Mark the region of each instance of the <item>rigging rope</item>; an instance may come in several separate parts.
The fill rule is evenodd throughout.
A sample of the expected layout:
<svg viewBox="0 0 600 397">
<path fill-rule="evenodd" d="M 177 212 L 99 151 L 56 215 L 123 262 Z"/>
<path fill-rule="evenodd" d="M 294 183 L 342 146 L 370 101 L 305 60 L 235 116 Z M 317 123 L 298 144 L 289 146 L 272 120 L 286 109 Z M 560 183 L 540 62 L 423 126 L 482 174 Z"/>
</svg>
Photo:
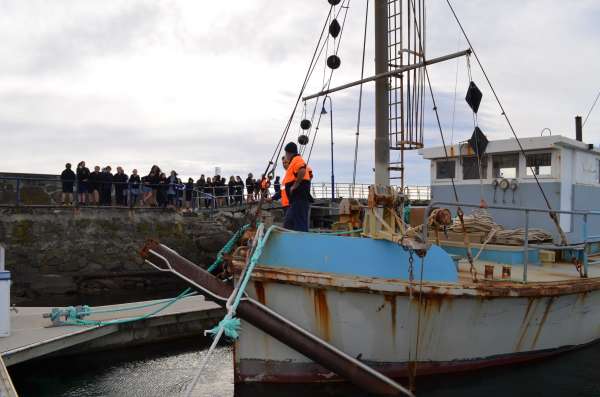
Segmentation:
<svg viewBox="0 0 600 397">
<path fill-rule="evenodd" d="M 344 31 L 345 25 L 350 3 L 350 0 L 346 0 L 348 1 L 342 4 L 341 8 L 345 9 L 344 15 L 338 42 L 334 54 L 337 55 L 340 47 Z M 316 127 L 314 132 L 310 149 L 308 155 L 306 159 L 306 164 L 309 163 L 312 152 L 322 117 L 322 114 L 320 113 L 318 118 Z M 327 84 L 327 91 L 330 87 L 334 70 L 332 68 Z M 326 97 L 327 96 L 323 97 L 322 106 L 324 106 Z"/>
<path fill-rule="evenodd" d="M 273 165 L 273 172 L 276 167 L 279 155 L 283 147 L 298 106 L 311 75 L 314 70 L 313 64 L 316 65 L 317 55 L 323 39 L 323 35 L 327 28 L 329 19 L 333 10 L 333 4 L 330 8 L 326 18 L 311 60 L 301 88 L 292 111 L 284 129 L 280 137 L 273 153 L 266 167 L 264 174 L 268 176 L 269 170 Z"/>
<path fill-rule="evenodd" d="M 357 122 L 354 153 L 353 171 L 352 188 L 352 197 L 354 197 L 354 193 L 356 181 L 356 176 L 358 153 L 358 149 L 360 132 L 361 114 L 362 108 L 363 86 L 362 82 L 359 87 L 359 96 L 358 109 Z M 365 61 L 366 46 L 367 36 L 368 22 L 369 0 L 366 1 L 365 18 L 363 41 L 362 55 L 361 74 L 361 81 L 364 77 Z"/>
<path fill-rule="evenodd" d="M 451 130 L 450 144 L 452 147 L 453 143 L 453 139 L 455 123 L 456 106 L 457 100 L 457 90 L 459 70 L 459 58 L 456 59 L 455 82 L 454 90 L 453 107 L 452 117 Z M 457 40 L 457 52 L 459 51 L 460 41 L 460 36 Z"/>
<path fill-rule="evenodd" d="M 597 103 L 600 98 L 600 91 L 599 91 L 588 113 L 583 122 L 583 125 L 584 127 L 589 117 Z"/>
<path fill-rule="evenodd" d="M 452 5 L 450 0 L 446 0 L 447 3 L 452 13 L 478 64 L 486 80 L 501 111 L 501 114 L 505 119 L 518 145 L 520 151 L 525 158 L 526 155 L 524 149 L 500 100 L 477 54 Z M 561 243 L 566 246 L 568 243 L 566 236 L 559 223 L 557 215 L 555 212 L 550 212 L 549 215 L 557 228 L 561 238 Z M 538 188 L 542 195 L 548 209 L 552 211 L 552 207 L 546 194 L 538 179 L 538 178 L 532 165 L 530 168 Z"/>
<path fill-rule="evenodd" d="M 326 85 L 326 73 L 328 68 L 327 65 L 327 60 L 329 52 L 329 41 L 332 36 L 328 35 L 324 42 L 319 53 L 315 59 L 318 60 L 325 49 L 324 63 L 322 83 L 321 90 L 323 90 Z M 314 122 L 315 115 L 317 110 L 318 102 L 318 98 L 316 98 L 311 117 L 311 129 Z M 332 20 L 338 18 L 343 8 L 343 3 L 335 15 Z M 302 146 L 300 149 L 300 154 L 303 155 L 306 148 L 306 146 Z M 313 73 L 317 65 L 317 61 L 315 61 L 313 68 Z M 310 128 L 306 135 L 310 138 Z M 333 48 L 335 48 L 335 37 L 334 40 L 334 44 Z M 337 51 L 333 54 L 337 55 Z M 340 29 L 340 36 L 342 32 Z M 306 105 L 306 101 L 304 104 Z M 334 8 L 335 11 L 335 5 Z"/>
<path fill-rule="evenodd" d="M 483 182 L 483 177 L 482 179 L 483 171 L 481 161 L 482 154 L 481 156 L 479 149 L 479 139 L 478 137 L 474 140 L 476 147 L 476 154 L 478 169 L 480 189 L 480 203 L 481 207 L 487 206 L 484 201 Z M 472 72 L 470 60 L 470 56 L 468 54 L 466 59 L 469 83 L 473 82 Z M 474 133 L 478 127 L 478 116 L 476 112 L 472 109 Z M 459 147 L 459 156 L 460 154 L 460 145 Z"/>
</svg>

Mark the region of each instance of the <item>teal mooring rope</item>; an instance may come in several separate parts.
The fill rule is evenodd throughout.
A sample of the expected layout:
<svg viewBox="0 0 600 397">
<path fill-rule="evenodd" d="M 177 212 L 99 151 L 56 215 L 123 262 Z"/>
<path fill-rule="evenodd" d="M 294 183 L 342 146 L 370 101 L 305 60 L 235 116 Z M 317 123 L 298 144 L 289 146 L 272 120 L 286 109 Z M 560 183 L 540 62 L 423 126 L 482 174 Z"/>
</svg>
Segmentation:
<svg viewBox="0 0 600 397">
<path fill-rule="evenodd" d="M 236 310 L 244 294 L 244 292 L 251 277 L 253 270 L 256 265 L 266 243 L 271 233 L 275 226 L 271 226 L 264 235 L 264 237 L 259 239 L 256 245 L 256 247 L 245 270 L 244 274 L 238 288 L 232 304 L 223 320 L 216 326 L 205 333 L 216 336 L 222 328 L 224 333 L 229 338 L 234 340 L 239 337 L 240 321 L 238 318 L 234 317 Z"/>
<path fill-rule="evenodd" d="M 147 304 L 128 307 L 124 307 L 112 309 L 105 309 L 95 310 L 87 306 L 74 307 L 72 306 L 62 310 L 55 308 L 52 309 L 51 317 L 52 323 L 60 325 L 99 326 L 127 323 L 142 320 L 152 316 L 164 310 L 178 301 L 190 296 L 198 294 L 189 287 L 177 296 L 173 298 Z M 118 312 L 154 306 L 162 304 L 162 306 L 152 311 L 139 316 L 128 318 L 103 321 L 89 320 L 84 320 L 84 317 L 94 314 L 103 313 Z M 59 318 L 65 316 L 64 321 Z"/>
<path fill-rule="evenodd" d="M 223 254 L 229 254 L 237 242 L 241 237 L 246 230 L 250 227 L 250 224 L 246 224 L 235 233 L 232 237 L 223 247 L 218 253 L 216 259 L 213 263 L 207 270 L 208 272 L 212 273 L 220 266 L 223 261 Z"/>
</svg>

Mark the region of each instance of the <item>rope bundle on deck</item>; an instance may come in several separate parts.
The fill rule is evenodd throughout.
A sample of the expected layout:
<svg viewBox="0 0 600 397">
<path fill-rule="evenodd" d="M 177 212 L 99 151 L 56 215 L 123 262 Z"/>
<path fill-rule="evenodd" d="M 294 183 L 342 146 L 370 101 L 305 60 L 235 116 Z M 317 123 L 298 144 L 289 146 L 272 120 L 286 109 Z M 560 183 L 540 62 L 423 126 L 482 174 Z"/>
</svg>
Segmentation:
<svg viewBox="0 0 600 397">
<path fill-rule="evenodd" d="M 487 236 L 485 240 L 493 244 L 512 245 L 523 245 L 525 241 L 525 232 L 524 228 L 510 229 L 505 229 L 500 225 L 494 222 L 493 218 L 486 209 L 476 209 L 469 215 L 464 215 L 464 228 L 467 234 L 474 233 L 485 233 Z M 528 232 L 528 238 L 529 242 L 537 243 L 552 240 L 552 236 L 545 230 L 538 228 L 530 228 Z M 449 229 L 454 232 L 459 233 L 463 233 L 463 228 L 458 218 L 455 218 L 453 223 Z"/>
</svg>

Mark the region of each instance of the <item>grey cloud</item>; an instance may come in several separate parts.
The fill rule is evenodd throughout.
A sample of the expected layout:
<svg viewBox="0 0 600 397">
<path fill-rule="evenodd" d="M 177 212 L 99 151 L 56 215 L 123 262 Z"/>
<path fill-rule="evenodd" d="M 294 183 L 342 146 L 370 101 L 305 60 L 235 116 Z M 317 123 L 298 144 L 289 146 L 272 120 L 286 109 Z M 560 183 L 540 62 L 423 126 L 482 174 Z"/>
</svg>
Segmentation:
<svg viewBox="0 0 600 397">
<path fill-rule="evenodd" d="M 158 45 L 177 52 L 178 62 L 186 62 L 188 56 L 213 57 L 244 66 L 255 61 L 269 65 L 262 75 L 242 77 L 269 80 L 269 70 L 285 70 L 308 63 L 326 11 L 326 1 L 295 2 L 270 0 L 255 1 L 246 13 L 236 12 L 234 3 L 209 3 L 213 7 L 221 7 L 220 16 L 201 36 L 184 23 L 185 1 L 120 3 L 98 12 L 92 0 L 90 11 L 82 11 L 70 18 L 69 9 L 80 2 L 52 4 L 53 10 L 62 7 L 66 10 L 47 17 L 54 22 L 52 30 L 40 37 L 29 12 L 9 10 L 19 29 L 2 33 L 2 40 L 20 50 L 14 55 L 24 62 L 4 66 L 0 89 L 0 135 L 4 144 L 0 149 L 0 169 L 44 172 L 60 170 L 66 160 L 74 161 L 84 158 L 95 164 L 111 163 L 144 169 L 156 162 L 166 169 L 177 169 L 183 176 L 212 173 L 212 167 L 222 165 L 225 175 L 260 171 L 271 152 L 284 125 L 303 76 L 294 73 L 280 86 L 266 85 L 253 103 L 240 103 L 231 92 L 231 117 L 214 116 L 201 109 L 169 119 L 160 118 L 161 105 L 137 114 L 137 105 L 110 94 L 110 83 L 105 97 L 62 91 L 60 87 L 45 92 L 40 87 L 66 72 L 75 82 L 88 78 L 80 66 L 104 59 L 126 63 L 130 54 L 144 55 Z M 521 137 L 536 134 L 546 125 L 555 132 L 570 131 L 573 113 L 587 110 L 600 85 L 595 48 L 599 33 L 597 22 L 600 9 L 595 1 L 579 1 L 568 4 L 558 1 L 453 1 Z M 336 168 L 337 180 L 348 181 L 351 177 L 356 123 L 357 89 L 333 95 Z M 430 2 L 428 51 L 433 56 L 451 52 L 465 44 L 457 40 L 458 31 L 443 2 Z M 363 2 L 353 2 L 341 51 L 342 63 L 338 84 L 357 77 L 360 64 Z M 455 62 L 430 68 L 445 137 L 449 140 L 454 99 Z M 359 153 L 359 181 L 370 182 L 372 178 L 373 143 L 373 86 L 366 84 Z M 480 73 L 474 67 L 474 78 L 485 94 L 478 122 L 489 137 L 509 137 L 509 132 Z M 468 139 L 473 129 L 471 114 L 464 101 L 466 73 L 462 62 L 457 97 L 453 141 Z M 318 181 L 329 180 L 329 118 L 324 116 L 312 160 Z M 407 155 L 409 183 L 428 183 L 429 165 L 413 151 Z M 441 144 L 430 98 L 426 95 L 425 145 Z M 236 109 L 250 107 L 260 121 L 250 125 L 237 118 Z M 587 127 L 591 137 L 599 137 L 600 115 L 593 114 Z M 372 69 L 372 47 L 368 44 L 367 69 Z M 299 118 L 295 119 L 290 138 L 296 139 Z M 16 79 L 21 85 L 7 88 Z M 200 76 L 207 79 L 228 76 Z M 568 47 L 570 52 L 555 53 Z M 36 6 L 49 7 L 44 1 Z"/>
<path fill-rule="evenodd" d="M 43 34 L 33 48 L 29 48 L 30 56 L 28 66 L 17 72 L 38 75 L 42 73 L 51 73 L 65 71 L 71 71 L 79 66 L 89 58 L 101 58 L 110 55 L 125 55 L 129 52 L 135 50 L 138 44 L 149 43 L 152 39 L 156 39 L 155 31 L 157 22 L 160 18 L 162 8 L 159 3 L 144 2 L 128 3 L 125 7 L 105 13 L 92 14 L 80 19 L 72 20 L 68 18 L 68 6 L 63 6 L 65 14 L 64 22 L 58 30 Z"/>
</svg>

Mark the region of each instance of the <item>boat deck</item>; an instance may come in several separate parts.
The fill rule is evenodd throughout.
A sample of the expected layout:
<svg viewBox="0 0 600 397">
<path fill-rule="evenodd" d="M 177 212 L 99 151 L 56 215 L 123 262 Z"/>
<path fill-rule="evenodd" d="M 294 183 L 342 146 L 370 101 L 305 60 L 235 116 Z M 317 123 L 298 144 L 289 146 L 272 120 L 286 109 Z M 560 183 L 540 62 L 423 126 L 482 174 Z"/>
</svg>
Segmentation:
<svg viewBox="0 0 600 397">
<path fill-rule="evenodd" d="M 529 264 L 527 268 L 527 282 L 549 282 L 581 279 L 580 275 L 573 263 L 559 262 L 561 263 L 543 264 Z M 520 265 L 511 265 L 511 278 L 502 280 L 502 269 L 505 264 L 490 262 L 492 261 L 476 260 L 474 263 L 479 278 L 483 277 L 486 265 L 494 265 L 494 280 L 521 282 L 523 279 L 524 266 Z M 470 267 L 469 263 L 467 259 L 462 259 L 458 260 L 459 278 L 460 282 L 467 282 L 471 280 Z M 600 266 L 596 265 L 591 265 L 588 270 L 588 278 L 600 277 Z"/>
</svg>

